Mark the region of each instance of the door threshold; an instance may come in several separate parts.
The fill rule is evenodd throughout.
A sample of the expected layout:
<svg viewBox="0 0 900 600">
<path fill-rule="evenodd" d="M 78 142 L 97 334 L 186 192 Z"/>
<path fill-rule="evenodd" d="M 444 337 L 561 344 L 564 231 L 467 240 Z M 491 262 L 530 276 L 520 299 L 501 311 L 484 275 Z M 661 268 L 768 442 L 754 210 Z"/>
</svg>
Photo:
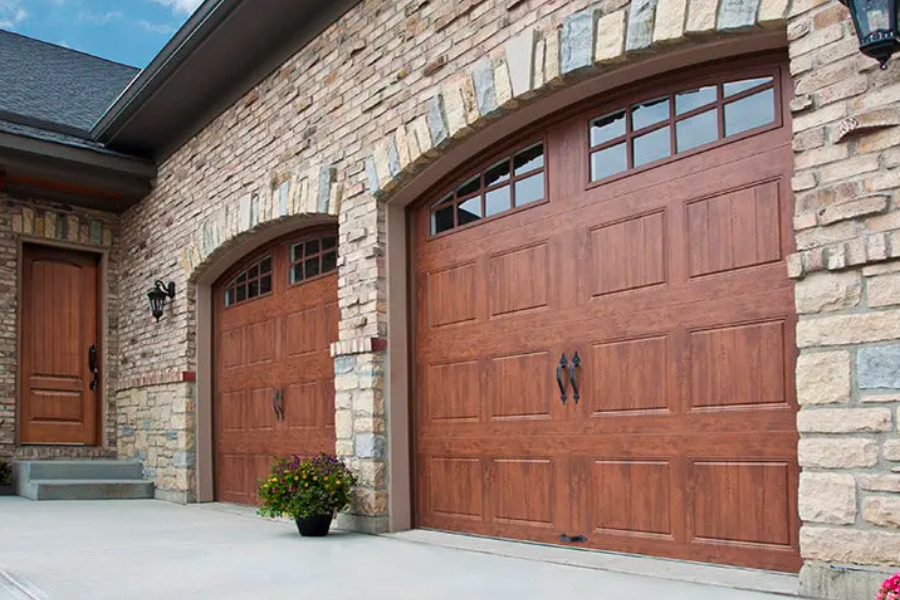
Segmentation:
<svg viewBox="0 0 900 600">
<path fill-rule="evenodd" d="M 797 597 L 799 593 L 799 577 L 795 574 L 728 566 L 576 548 L 567 548 L 532 542 L 507 540 L 460 533 L 453 533 L 423 529 L 384 534 L 391 538 L 416 543 L 520 559 L 592 569 L 749 591 Z"/>
</svg>

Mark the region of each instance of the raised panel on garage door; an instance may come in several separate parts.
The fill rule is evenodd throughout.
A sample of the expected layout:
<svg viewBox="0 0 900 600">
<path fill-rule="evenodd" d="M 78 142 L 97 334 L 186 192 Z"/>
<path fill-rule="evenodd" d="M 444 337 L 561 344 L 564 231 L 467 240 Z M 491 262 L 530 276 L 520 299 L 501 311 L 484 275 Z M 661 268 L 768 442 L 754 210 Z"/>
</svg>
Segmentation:
<svg viewBox="0 0 900 600">
<path fill-rule="evenodd" d="M 784 259 L 792 250 L 790 127 L 783 115 L 786 67 L 760 60 L 647 89 L 607 107 L 562 120 L 550 130 L 523 137 L 424 201 L 413 218 L 416 289 L 415 410 L 416 522 L 418 526 L 685 559 L 789 571 L 799 569 L 795 401 L 793 376 L 795 311 Z M 539 173 L 546 188 L 537 201 L 521 205 L 500 189 Z M 755 109 L 738 115 L 738 105 Z"/>
<path fill-rule="evenodd" d="M 336 340 L 339 315 L 337 309 L 336 234 L 326 229 L 278 240 L 253 253 L 215 286 L 216 318 L 215 438 L 217 499 L 224 501 L 251 504 L 257 502 L 257 483 L 268 471 L 275 456 L 311 456 L 320 452 L 334 452 L 334 370 L 328 346 Z"/>
</svg>

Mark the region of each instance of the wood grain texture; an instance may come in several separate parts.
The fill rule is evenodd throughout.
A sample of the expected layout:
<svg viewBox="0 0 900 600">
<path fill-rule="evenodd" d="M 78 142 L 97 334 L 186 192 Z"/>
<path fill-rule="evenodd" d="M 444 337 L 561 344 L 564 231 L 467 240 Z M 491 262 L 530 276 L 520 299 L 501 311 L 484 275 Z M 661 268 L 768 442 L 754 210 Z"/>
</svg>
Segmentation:
<svg viewBox="0 0 900 600">
<path fill-rule="evenodd" d="M 258 481 L 266 475 L 275 456 L 311 456 L 321 452 L 334 453 L 334 369 L 329 347 L 336 338 L 339 316 L 337 308 L 337 273 L 331 273 L 294 285 L 289 285 L 290 244 L 308 237 L 295 234 L 267 245 L 246 258 L 214 286 L 216 346 L 215 351 L 216 370 L 214 420 L 215 425 L 216 493 L 218 501 L 256 504 Z M 224 287 L 242 267 L 268 255 L 273 257 L 273 286 L 272 293 L 224 308 Z M 284 405 L 284 419 L 279 418 L 276 411 L 277 404 Z M 310 232 L 309 236 L 321 236 L 322 232 Z"/>
<path fill-rule="evenodd" d="M 95 445 L 99 443 L 99 424 L 102 402 L 102 384 L 95 390 L 90 389 L 92 374 L 89 368 L 89 348 L 95 344 L 98 357 L 102 357 L 99 309 L 100 272 L 98 255 L 27 244 L 23 247 L 22 282 L 20 404 L 20 439 L 22 444 L 81 445 Z M 98 375 L 98 381 L 103 382 L 102 371 Z"/>
<path fill-rule="evenodd" d="M 796 497 L 798 485 L 793 291 L 783 260 L 793 249 L 790 188 L 792 156 L 789 119 L 781 115 L 771 127 L 731 138 L 600 184 L 590 183 L 588 122 L 627 104 L 760 71 L 778 72 L 779 108 L 788 106 L 790 83 L 786 65 L 760 62 L 680 78 L 559 120 L 547 131 L 530 131 L 519 140 L 522 148 L 539 136 L 545 139 L 549 201 L 436 236 L 429 235 L 429 197 L 411 212 L 415 282 L 415 507 L 418 526 L 559 544 L 561 534 L 586 536 L 583 547 L 794 572 L 800 567 Z M 575 375 L 581 394 L 577 405 L 565 370 L 566 402 L 562 403 L 555 370 L 563 353 L 570 364 L 576 350 L 583 363 Z M 513 141 L 494 155 L 501 157 L 517 150 Z"/>
</svg>

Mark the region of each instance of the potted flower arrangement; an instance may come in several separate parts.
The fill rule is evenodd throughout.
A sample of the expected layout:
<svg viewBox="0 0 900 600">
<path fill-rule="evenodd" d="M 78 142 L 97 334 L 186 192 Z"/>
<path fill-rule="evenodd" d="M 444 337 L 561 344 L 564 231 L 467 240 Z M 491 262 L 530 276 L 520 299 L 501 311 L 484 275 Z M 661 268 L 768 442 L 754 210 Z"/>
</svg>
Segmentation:
<svg viewBox="0 0 900 600">
<path fill-rule="evenodd" d="M 13 494 L 12 477 L 12 470 L 11 465 L 7 462 L 0 460 L 0 496 Z"/>
<path fill-rule="evenodd" d="M 295 519 L 300 535 L 318 537 L 327 535 L 335 513 L 349 506 L 352 496 L 352 489 L 358 480 L 341 461 L 334 457 L 324 453 L 312 459 L 304 460 L 298 457 L 278 458 L 267 478 L 260 482 L 259 495 L 261 502 L 259 514 L 270 517 L 289 516 Z"/>
<path fill-rule="evenodd" d="M 900 571 L 885 580 L 876 596 L 875 600 L 900 600 Z"/>
</svg>

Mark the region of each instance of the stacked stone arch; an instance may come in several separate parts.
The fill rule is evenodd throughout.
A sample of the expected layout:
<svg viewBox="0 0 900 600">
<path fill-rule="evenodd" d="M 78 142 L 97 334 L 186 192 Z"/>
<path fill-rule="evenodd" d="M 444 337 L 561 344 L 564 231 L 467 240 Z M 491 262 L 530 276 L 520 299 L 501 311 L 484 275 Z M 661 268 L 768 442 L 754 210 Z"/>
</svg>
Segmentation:
<svg viewBox="0 0 900 600">
<path fill-rule="evenodd" d="M 385 197 L 456 140 L 466 137 L 492 120 L 515 112 L 523 103 L 581 79 L 627 66 L 654 52 L 667 52 L 680 43 L 690 43 L 723 35 L 758 33 L 760 28 L 785 29 L 789 11 L 789 0 L 636 0 L 614 11 L 590 9 L 565 16 L 560 26 L 542 30 L 530 27 L 507 41 L 504 46 L 448 80 L 432 97 L 421 114 L 385 135 L 365 164 L 369 190 L 376 197 Z"/>
</svg>

